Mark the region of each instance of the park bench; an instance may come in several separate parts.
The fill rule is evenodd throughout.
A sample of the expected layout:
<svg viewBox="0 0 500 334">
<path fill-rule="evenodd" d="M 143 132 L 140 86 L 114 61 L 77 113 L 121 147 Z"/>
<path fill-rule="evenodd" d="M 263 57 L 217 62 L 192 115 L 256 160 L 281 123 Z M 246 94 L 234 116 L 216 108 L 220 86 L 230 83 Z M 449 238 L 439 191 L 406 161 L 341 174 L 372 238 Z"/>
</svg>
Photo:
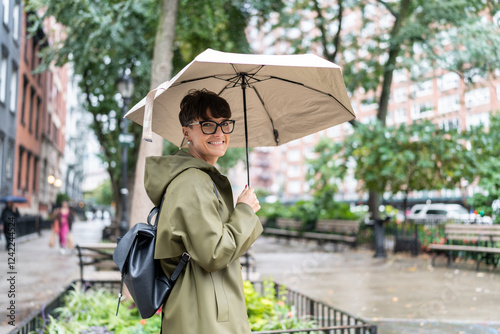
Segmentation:
<svg viewBox="0 0 500 334">
<path fill-rule="evenodd" d="M 476 270 L 479 270 L 480 263 L 483 261 L 488 264 L 498 265 L 500 257 L 500 225 L 475 225 L 453 224 L 446 224 L 444 232 L 445 244 L 439 243 L 432 243 L 428 245 L 429 250 L 435 253 L 431 263 L 435 265 L 435 260 L 440 254 L 445 254 L 447 258 L 447 265 L 451 265 L 452 260 L 458 257 L 470 257 L 476 260 Z"/>
<path fill-rule="evenodd" d="M 265 228 L 265 233 L 276 237 L 283 237 L 289 240 L 293 238 L 317 241 L 320 245 L 324 243 L 334 243 L 336 249 L 338 244 L 347 244 L 354 248 L 357 243 L 357 237 L 360 225 L 360 222 L 356 220 L 318 220 L 315 227 L 314 231 L 302 231 L 302 222 L 292 219 L 278 218 L 276 222 L 276 228 Z"/>
<path fill-rule="evenodd" d="M 76 245 L 77 253 L 79 258 L 80 274 L 80 281 L 83 286 L 92 285 L 96 282 L 119 282 L 121 279 L 121 275 L 116 264 L 113 260 L 113 253 L 117 243 L 82 243 Z"/>
<path fill-rule="evenodd" d="M 275 227 L 264 227 L 264 232 L 265 234 L 274 236 L 279 238 L 283 237 L 288 241 L 292 238 L 296 238 L 300 237 L 302 228 L 302 223 L 300 220 L 296 220 L 292 218 L 277 218 L 276 220 Z"/>
</svg>

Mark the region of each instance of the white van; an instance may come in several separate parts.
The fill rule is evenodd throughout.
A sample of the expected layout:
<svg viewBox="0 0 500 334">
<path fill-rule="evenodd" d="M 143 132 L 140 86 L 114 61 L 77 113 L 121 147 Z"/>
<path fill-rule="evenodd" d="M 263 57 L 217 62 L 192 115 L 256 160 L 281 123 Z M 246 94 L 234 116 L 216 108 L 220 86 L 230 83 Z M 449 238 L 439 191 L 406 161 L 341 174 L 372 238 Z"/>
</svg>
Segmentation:
<svg viewBox="0 0 500 334">
<path fill-rule="evenodd" d="M 434 203 L 429 204 L 418 204 L 413 206 L 407 218 L 416 222 L 433 221 L 435 222 L 452 220 L 458 223 L 475 224 L 492 224 L 492 218 L 487 216 L 482 217 L 476 214 L 471 213 L 464 207 L 458 204 Z"/>
</svg>

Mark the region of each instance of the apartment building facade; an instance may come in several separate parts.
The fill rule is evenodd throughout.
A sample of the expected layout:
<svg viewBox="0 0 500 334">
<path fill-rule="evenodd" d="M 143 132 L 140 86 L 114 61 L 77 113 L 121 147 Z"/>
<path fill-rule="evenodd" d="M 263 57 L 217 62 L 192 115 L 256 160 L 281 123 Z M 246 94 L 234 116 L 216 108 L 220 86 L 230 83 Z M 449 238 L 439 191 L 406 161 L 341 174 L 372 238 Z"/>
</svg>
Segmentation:
<svg viewBox="0 0 500 334">
<path fill-rule="evenodd" d="M 473 125 L 486 124 L 492 111 L 500 110 L 500 70 L 486 78 L 480 77 L 473 78 L 473 84 L 467 83 L 457 73 L 442 71 L 428 71 L 418 80 L 413 79 L 416 73 L 411 71 L 427 71 L 417 67 L 411 70 L 403 69 L 395 71 L 391 88 L 391 94 L 386 122 L 390 125 L 409 124 L 420 119 L 428 119 L 445 129 L 466 129 Z M 321 137 L 326 137 L 339 143 L 354 130 L 348 122 L 340 125 L 275 148 L 254 149 L 251 161 L 255 170 L 266 164 L 266 179 L 264 183 L 259 173 L 253 173 L 253 186 L 267 189 L 286 202 L 310 197 L 310 185 L 306 177 L 308 165 L 307 160 L 315 157 L 314 148 Z M 368 38 L 372 35 L 380 33 L 379 28 L 391 26 L 391 18 L 386 15 L 381 15 L 375 5 L 364 10 L 371 10 L 378 19 L 375 24 L 362 28 L 361 12 L 353 11 L 344 16 L 343 29 L 352 29 L 360 32 L 360 38 Z M 376 94 L 359 89 L 352 94 L 351 103 L 359 122 L 368 123 L 375 120 L 379 106 Z M 248 31 L 252 46 L 258 53 L 273 54 L 287 52 L 287 43 L 276 43 L 277 36 L 254 31 Z M 340 186 L 335 200 L 359 203 L 367 200 L 367 195 L 358 190 L 358 182 L 351 173 Z M 462 194 L 457 188 L 443 191 L 415 192 L 411 194 L 414 200 L 439 199 L 461 199 Z M 369 56 L 368 45 L 361 43 L 361 47 L 356 54 L 343 53 L 343 58 L 364 59 Z M 304 16 L 301 26 L 314 36 L 314 15 Z M 475 189 L 469 184 L 466 195 L 471 195 Z M 317 46 L 316 52 L 321 55 L 321 50 Z M 280 159 L 280 163 L 272 163 L 275 159 Z M 263 161 L 264 157 L 269 157 L 267 163 Z"/>
<path fill-rule="evenodd" d="M 50 212 L 63 183 L 62 166 L 65 145 L 64 132 L 66 113 L 66 92 L 69 79 L 65 68 L 51 67 L 49 71 L 39 73 L 35 71 L 41 63 L 40 51 L 49 45 L 51 38 L 44 31 L 51 31 L 47 25 L 30 35 L 29 30 L 29 16 L 37 14 L 23 12 L 20 33 L 19 77 L 17 106 L 18 114 L 16 125 L 15 156 L 14 166 L 13 187 L 15 194 L 27 198 L 28 202 L 20 207 L 23 214 L 39 214 L 46 215 Z"/>
<path fill-rule="evenodd" d="M 16 128 L 16 123 L 19 111 L 17 102 L 19 93 L 18 87 L 20 67 L 19 61 L 20 57 L 21 41 L 21 23 L 22 19 L 21 0 L 3 0 L 0 4 L 0 110 L 0 197 L 13 194 L 14 184 L 14 171 Z"/>
</svg>

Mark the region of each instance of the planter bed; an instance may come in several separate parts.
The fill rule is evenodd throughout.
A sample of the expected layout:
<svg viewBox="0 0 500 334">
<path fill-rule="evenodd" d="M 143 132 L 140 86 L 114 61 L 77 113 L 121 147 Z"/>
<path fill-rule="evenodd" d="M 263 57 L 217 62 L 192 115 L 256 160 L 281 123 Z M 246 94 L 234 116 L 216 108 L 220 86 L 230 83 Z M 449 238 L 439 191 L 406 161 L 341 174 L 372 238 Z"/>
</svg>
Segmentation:
<svg viewBox="0 0 500 334">
<path fill-rule="evenodd" d="M 297 319 L 310 319 L 303 323 L 314 324 L 314 328 L 308 325 L 306 328 L 274 330 L 267 330 L 253 331 L 254 334 L 304 333 L 329 333 L 376 334 L 377 330 L 376 326 L 368 323 L 362 319 L 343 311 L 339 310 L 320 302 L 315 301 L 310 298 L 276 283 L 257 282 L 253 284 L 253 288 L 257 294 L 262 295 L 269 292 L 271 285 L 271 294 L 276 295 L 275 304 L 275 309 L 292 310 L 294 315 Z M 72 284 L 68 285 L 64 291 L 38 311 L 22 322 L 10 333 L 14 334 L 45 333 L 44 329 L 50 324 L 51 318 L 57 316 L 57 309 L 65 306 L 65 297 L 76 292 L 75 289 L 81 289 L 76 280 Z M 92 286 L 86 287 L 85 291 L 98 291 L 102 288 L 107 291 L 112 292 L 115 296 L 120 286 L 114 282 L 103 282 L 94 282 Z M 115 316 L 115 309 L 109 309 L 111 316 Z M 140 320 L 140 316 L 137 321 L 144 325 L 147 320 Z M 283 300 L 286 300 L 287 305 L 285 308 Z M 112 333 L 103 330 L 102 333 Z M 122 311 L 123 304 L 120 308 L 120 313 Z M 284 319 L 284 321 L 289 321 L 289 319 Z M 95 333 L 91 331 L 87 333 Z"/>
</svg>

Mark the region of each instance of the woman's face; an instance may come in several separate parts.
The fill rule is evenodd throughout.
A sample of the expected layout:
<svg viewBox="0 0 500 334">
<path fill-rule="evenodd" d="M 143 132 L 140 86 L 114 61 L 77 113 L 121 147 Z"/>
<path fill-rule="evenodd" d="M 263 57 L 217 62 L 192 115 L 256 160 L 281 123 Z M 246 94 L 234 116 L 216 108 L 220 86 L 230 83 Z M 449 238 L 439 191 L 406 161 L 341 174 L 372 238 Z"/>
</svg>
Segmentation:
<svg viewBox="0 0 500 334">
<path fill-rule="evenodd" d="M 215 133 L 206 135 L 202 132 L 200 123 L 199 124 L 183 127 L 184 136 L 190 143 L 188 146 L 190 154 L 205 161 L 210 164 L 215 165 L 219 157 L 221 157 L 225 154 L 229 144 L 230 134 L 223 133 L 220 126 L 218 126 Z M 206 120 L 197 119 L 193 122 L 204 121 L 213 121 L 219 123 L 228 120 L 225 118 L 213 118 L 209 109 L 208 111 L 208 119 Z"/>
</svg>

